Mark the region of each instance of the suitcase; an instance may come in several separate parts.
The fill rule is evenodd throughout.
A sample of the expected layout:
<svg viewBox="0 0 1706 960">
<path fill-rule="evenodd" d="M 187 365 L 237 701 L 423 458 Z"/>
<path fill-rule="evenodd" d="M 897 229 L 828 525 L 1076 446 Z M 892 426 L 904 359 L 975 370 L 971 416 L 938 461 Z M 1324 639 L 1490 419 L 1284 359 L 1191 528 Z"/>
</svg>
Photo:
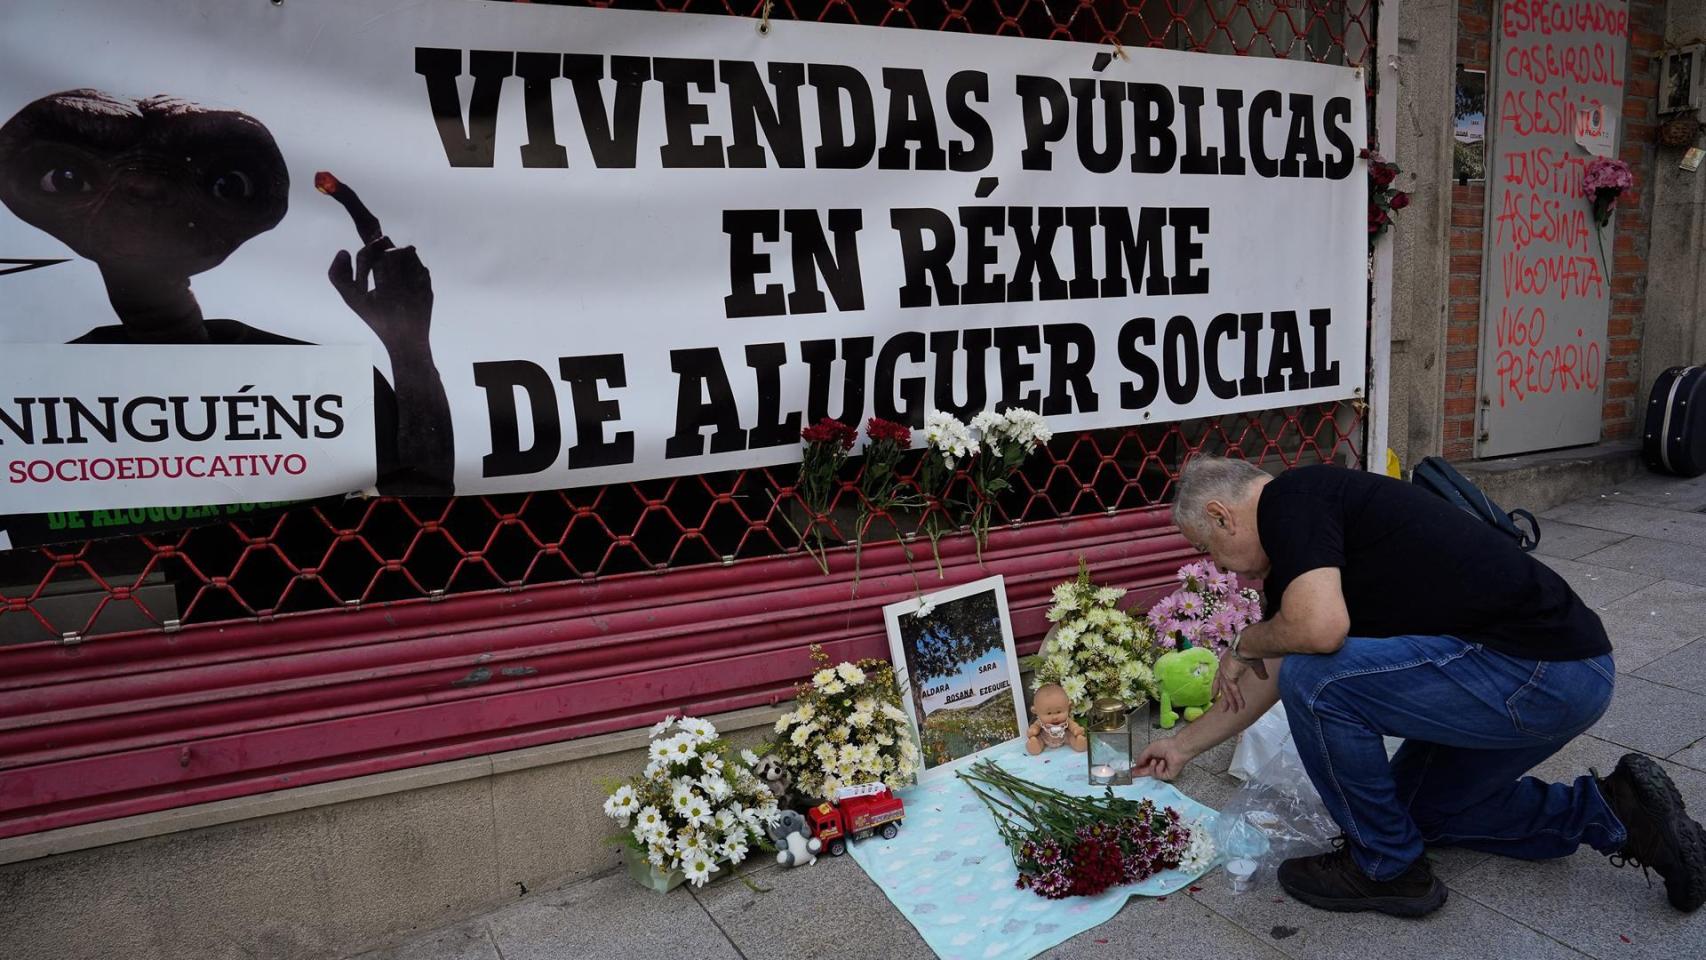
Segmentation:
<svg viewBox="0 0 1706 960">
<path fill-rule="evenodd" d="M 1643 458 L 1651 470 L 1692 478 L 1706 473 L 1706 366 L 1672 367 L 1659 376 L 1653 387 L 1643 429 Z"/>
</svg>

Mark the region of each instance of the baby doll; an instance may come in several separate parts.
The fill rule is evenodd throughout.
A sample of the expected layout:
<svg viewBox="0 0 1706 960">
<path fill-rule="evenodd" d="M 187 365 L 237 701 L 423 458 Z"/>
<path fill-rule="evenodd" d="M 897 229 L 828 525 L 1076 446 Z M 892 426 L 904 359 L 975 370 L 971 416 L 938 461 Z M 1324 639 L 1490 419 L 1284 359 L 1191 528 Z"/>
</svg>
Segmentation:
<svg viewBox="0 0 1706 960">
<path fill-rule="evenodd" d="M 1036 719 L 1028 729 L 1027 752 L 1034 756 L 1047 749 L 1069 744 L 1075 752 L 1084 752 L 1088 745 L 1085 730 L 1071 718 L 1071 700 L 1059 684 L 1049 683 L 1036 690 L 1031 709 Z"/>
</svg>

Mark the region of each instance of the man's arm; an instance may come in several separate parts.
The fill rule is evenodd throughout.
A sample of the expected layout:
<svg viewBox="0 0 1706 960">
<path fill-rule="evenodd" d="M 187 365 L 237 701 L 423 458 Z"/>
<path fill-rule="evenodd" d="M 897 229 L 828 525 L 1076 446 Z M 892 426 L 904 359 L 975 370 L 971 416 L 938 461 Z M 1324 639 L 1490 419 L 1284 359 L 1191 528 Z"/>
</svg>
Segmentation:
<svg viewBox="0 0 1706 960">
<path fill-rule="evenodd" d="M 1285 590 L 1277 613 L 1271 620 L 1252 625 L 1243 631 L 1238 642 L 1238 652 L 1241 658 L 1254 659 L 1281 656 L 1287 654 L 1327 654 L 1335 652 L 1342 646 L 1350 627 L 1350 619 L 1342 591 L 1340 570 L 1335 567 L 1320 567 L 1298 576 Z"/>
<path fill-rule="evenodd" d="M 1192 758 L 1243 731 L 1279 700 L 1277 677 L 1280 664 L 1277 659 L 1267 662 L 1268 669 L 1262 677 L 1252 670 L 1245 670 L 1236 682 L 1245 705 L 1255 709 L 1241 709 L 1225 696 L 1217 699 L 1212 708 L 1197 720 L 1185 726 L 1176 736 L 1151 741 L 1134 764 L 1133 774 L 1172 780 Z"/>
</svg>

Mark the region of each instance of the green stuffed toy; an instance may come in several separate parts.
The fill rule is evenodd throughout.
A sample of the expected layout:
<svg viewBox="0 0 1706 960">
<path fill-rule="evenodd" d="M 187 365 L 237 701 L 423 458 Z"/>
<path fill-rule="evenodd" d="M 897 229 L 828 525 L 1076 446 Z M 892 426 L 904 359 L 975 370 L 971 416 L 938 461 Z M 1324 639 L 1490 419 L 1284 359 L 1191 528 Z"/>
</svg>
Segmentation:
<svg viewBox="0 0 1706 960">
<path fill-rule="evenodd" d="M 1160 690 L 1159 724 L 1162 728 L 1172 729 L 1179 717 L 1174 708 L 1182 708 L 1186 722 L 1197 720 L 1212 703 L 1212 687 L 1219 660 L 1211 650 L 1199 646 L 1167 653 L 1156 660 L 1153 670 Z"/>
</svg>

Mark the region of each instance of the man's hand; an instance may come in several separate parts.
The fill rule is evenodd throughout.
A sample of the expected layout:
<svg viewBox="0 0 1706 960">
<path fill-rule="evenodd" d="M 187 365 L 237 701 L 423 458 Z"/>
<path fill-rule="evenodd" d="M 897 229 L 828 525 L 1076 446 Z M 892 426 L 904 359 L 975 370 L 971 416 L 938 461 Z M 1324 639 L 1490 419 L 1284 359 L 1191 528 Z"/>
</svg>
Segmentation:
<svg viewBox="0 0 1706 960">
<path fill-rule="evenodd" d="M 1175 737 L 1150 742 L 1133 764 L 1133 773 L 1138 776 L 1147 776 L 1169 782 L 1176 778 L 1193 756 L 1177 742 Z"/>
<path fill-rule="evenodd" d="M 1221 655 L 1213 687 L 1213 695 L 1215 699 L 1225 698 L 1228 708 L 1234 712 L 1241 711 L 1246 706 L 1239 682 L 1246 672 L 1254 672 L 1257 678 L 1265 680 L 1268 676 L 1264 662 L 1258 659 L 1245 659 L 1236 656 L 1228 650 Z"/>
</svg>

